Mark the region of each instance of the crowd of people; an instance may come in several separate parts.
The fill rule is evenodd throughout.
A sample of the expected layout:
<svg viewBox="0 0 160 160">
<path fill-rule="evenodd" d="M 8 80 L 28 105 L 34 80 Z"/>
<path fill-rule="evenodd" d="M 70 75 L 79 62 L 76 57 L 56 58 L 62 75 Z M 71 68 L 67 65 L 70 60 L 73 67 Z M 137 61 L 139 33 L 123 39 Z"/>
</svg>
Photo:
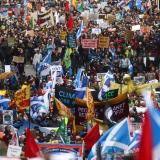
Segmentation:
<svg viewBox="0 0 160 160">
<path fill-rule="evenodd" d="M 71 2 L 71 3 L 66 0 L 48 1 L 44 0 L 0 0 L 0 72 L 3 73 L 5 69 L 5 65 L 11 65 L 11 70 L 16 76 L 4 79 L 0 79 L 0 90 L 7 90 L 7 94 L 1 96 L 12 99 L 14 98 L 14 93 L 21 88 L 23 84 L 31 84 L 31 97 L 36 96 L 42 96 L 45 94 L 44 87 L 47 82 L 51 79 L 50 75 L 41 77 L 37 67 L 43 60 L 47 53 L 51 52 L 51 64 L 58 61 L 62 67 L 63 73 L 63 84 L 59 84 L 74 89 L 74 81 L 79 68 L 83 68 L 89 78 L 90 88 L 97 86 L 96 73 L 106 73 L 109 69 L 114 75 L 115 83 L 124 83 L 123 78 L 124 74 L 130 74 L 131 78 L 142 76 L 146 82 L 156 79 L 159 81 L 160 65 L 160 18 L 159 5 L 153 0 L 144 0 L 139 4 L 133 0 L 128 1 L 114 0 L 93 0 L 87 1 L 83 0 Z M 33 128 L 33 134 L 38 143 L 61 143 L 61 138 L 53 136 L 52 131 L 47 134 L 39 129 L 45 127 L 60 127 L 61 118 L 54 109 L 54 102 L 50 104 L 49 112 L 40 114 L 36 118 L 30 117 L 30 111 L 26 109 L 25 113 L 20 110 L 18 112 L 14 103 L 12 100 L 7 109 L 13 111 L 13 116 L 14 126 L 17 130 L 21 129 L 25 122 L 30 118 L 30 125 L 35 124 Z M 130 94 L 129 108 L 131 120 L 135 123 L 141 123 L 143 120 L 143 116 L 145 105 L 143 98 L 135 94 Z M 39 23 L 31 16 L 37 11 L 42 13 L 51 9 L 54 19 L 54 25 L 41 27 Z M 98 39 L 100 36 L 109 37 L 109 45 L 105 48 L 83 48 L 82 39 Z M 67 34 L 72 34 L 76 35 L 83 21 L 83 28 L 80 37 L 76 39 L 76 47 L 71 49 L 70 58 L 70 67 L 66 63 L 66 51 L 69 47 Z M 83 138 L 87 132 L 87 128 L 84 128 L 82 132 L 71 139 L 72 143 L 82 143 Z M 0 130 L 0 132 L 4 132 L 4 141 L 8 145 L 13 136 L 7 127 Z M 35 70 L 36 75 L 25 75 L 25 69 L 26 65 L 33 65 L 33 70 Z M 25 135 L 24 130 L 19 137 L 19 141 L 22 146 L 24 145 Z M 85 13 L 93 13 L 95 19 L 89 19 Z M 0 112 L 0 124 L 3 124 L 3 112 Z M 25 60 L 19 62 L 14 59 L 16 57 L 20 57 Z M 92 33 L 94 28 L 99 29 L 101 33 Z M 141 26 L 136 30 L 132 30 L 135 25 Z M 61 33 L 66 32 L 66 37 L 62 38 Z M 103 24 L 98 23 L 98 19 L 103 19 Z M 111 21 L 106 15 L 112 15 Z M 71 24 L 69 22 L 71 17 L 73 18 Z"/>
</svg>

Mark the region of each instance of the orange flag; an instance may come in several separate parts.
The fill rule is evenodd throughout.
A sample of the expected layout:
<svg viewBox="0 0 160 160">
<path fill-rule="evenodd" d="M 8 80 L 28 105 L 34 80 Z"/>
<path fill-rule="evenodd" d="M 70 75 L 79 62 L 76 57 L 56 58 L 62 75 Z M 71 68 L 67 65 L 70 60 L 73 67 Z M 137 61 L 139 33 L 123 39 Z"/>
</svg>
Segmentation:
<svg viewBox="0 0 160 160">
<path fill-rule="evenodd" d="M 87 120 L 90 120 L 94 118 L 95 113 L 94 109 L 95 109 L 94 105 L 94 101 L 90 90 L 89 89 L 88 87 L 86 91 L 87 103 L 88 111 L 86 116 Z"/>
</svg>

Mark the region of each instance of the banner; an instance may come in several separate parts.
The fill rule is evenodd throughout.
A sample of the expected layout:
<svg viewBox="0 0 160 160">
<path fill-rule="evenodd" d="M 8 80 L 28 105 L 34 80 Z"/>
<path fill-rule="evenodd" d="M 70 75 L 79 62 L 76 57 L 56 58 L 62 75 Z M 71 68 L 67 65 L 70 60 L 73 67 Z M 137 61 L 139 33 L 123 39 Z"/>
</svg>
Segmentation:
<svg viewBox="0 0 160 160">
<path fill-rule="evenodd" d="M 65 156 L 66 158 L 66 160 L 71 159 L 77 159 L 83 156 L 82 153 L 82 145 L 80 144 L 63 145 L 64 144 L 38 144 L 39 147 L 42 152 L 42 153 L 46 154 L 50 154 L 52 159 L 58 159 L 59 156 L 59 160 L 60 159 Z"/>
<path fill-rule="evenodd" d="M 11 110 L 5 110 L 1 111 L 3 112 L 3 124 L 6 125 L 12 125 L 13 123 L 13 111 Z"/>
<path fill-rule="evenodd" d="M 76 48 L 76 35 L 74 34 L 68 34 L 67 37 L 68 44 L 68 48 Z"/>
<path fill-rule="evenodd" d="M 102 36 L 104 37 L 100 36 L 98 40 L 98 47 L 101 48 L 109 48 L 109 37 L 106 37 Z"/>
<path fill-rule="evenodd" d="M 16 63 L 24 63 L 24 57 L 17 56 L 13 56 L 13 60 L 12 61 Z"/>
<path fill-rule="evenodd" d="M 13 158 L 14 157 L 19 158 L 21 155 L 22 149 L 23 148 L 19 146 L 9 145 L 8 148 L 7 153 L 7 157 L 9 157 Z"/>
<path fill-rule="evenodd" d="M 82 42 L 82 48 L 97 48 L 97 39 L 82 39 L 81 44 Z"/>
<path fill-rule="evenodd" d="M 64 86 L 60 86 L 56 85 L 55 90 L 55 97 L 58 99 L 64 104 L 70 108 L 76 107 L 75 106 L 75 101 L 76 95 L 75 90 L 73 90 Z"/>
<path fill-rule="evenodd" d="M 87 120 L 86 117 L 88 109 L 87 106 L 83 106 L 76 104 L 75 111 L 75 121 L 76 125 L 78 125 L 83 126 L 87 124 Z M 95 118 L 102 120 L 103 120 L 104 114 L 104 106 L 95 106 Z"/>
</svg>

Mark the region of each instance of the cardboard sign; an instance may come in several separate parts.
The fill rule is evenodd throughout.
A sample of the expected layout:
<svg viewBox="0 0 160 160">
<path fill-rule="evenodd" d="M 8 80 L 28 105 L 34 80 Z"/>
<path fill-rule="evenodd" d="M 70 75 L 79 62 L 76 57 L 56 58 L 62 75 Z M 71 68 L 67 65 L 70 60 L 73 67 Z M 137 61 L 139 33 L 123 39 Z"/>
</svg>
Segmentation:
<svg viewBox="0 0 160 160">
<path fill-rule="evenodd" d="M 140 30 L 141 26 L 140 28 L 140 25 L 133 25 L 132 27 L 132 31 L 136 31 Z"/>
<path fill-rule="evenodd" d="M 110 41 L 109 37 L 101 37 L 103 36 L 99 37 L 98 43 L 98 47 L 101 48 L 109 48 L 109 39 Z"/>
<path fill-rule="evenodd" d="M 63 32 L 60 33 L 60 39 L 62 40 L 66 40 L 67 33 L 63 31 Z"/>
<path fill-rule="evenodd" d="M 9 157 L 13 158 L 14 157 L 19 158 L 21 154 L 22 150 L 22 147 L 18 146 L 10 145 L 8 147 L 7 153 L 7 157 Z"/>
<path fill-rule="evenodd" d="M 8 37 L 7 42 L 9 47 L 10 45 L 11 47 L 14 46 L 15 42 L 15 41 L 14 37 Z"/>
<path fill-rule="evenodd" d="M 24 63 L 24 57 L 18 56 L 13 56 L 13 60 L 11 61 L 18 63 Z"/>
<path fill-rule="evenodd" d="M 130 41 L 133 37 L 134 36 L 134 32 L 130 30 L 126 30 L 128 31 L 125 31 L 125 36 L 126 40 Z"/>
<path fill-rule="evenodd" d="M 67 38 L 68 44 L 68 48 L 76 48 L 76 35 L 74 34 L 68 34 Z"/>
<path fill-rule="evenodd" d="M 6 125 L 12 125 L 13 123 L 13 111 L 11 110 L 3 110 L 3 124 Z"/>
<path fill-rule="evenodd" d="M 82 42 L 82 48 L 97 48 L 97 39 L 82 39 L 81 44 Z"/>
</svg>

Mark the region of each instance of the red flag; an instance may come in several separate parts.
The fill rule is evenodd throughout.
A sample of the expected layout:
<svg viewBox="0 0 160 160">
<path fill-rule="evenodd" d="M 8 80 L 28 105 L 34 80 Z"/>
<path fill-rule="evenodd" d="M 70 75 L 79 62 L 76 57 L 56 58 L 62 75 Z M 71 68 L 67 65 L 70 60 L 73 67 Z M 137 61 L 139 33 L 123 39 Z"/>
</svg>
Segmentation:
<svg viewBox="0 0 160 160">
<path fill-rule="evenodd" d="M 87 149 L 87 150 L 92 148 L 92 147 L 97 141 L 100 137 L 99 129 L 99 125 L 97 123 L 87 134 L 84 138 L 85 145 L 85 149 Z"/>
<path fill-rule="evenodd" d="M 143 124 L 142 131 L 141 139 L 140 148 L 137 158 L 137 160 L 152 160 L 152 134 L 151 127 L 151 123 L 150 119 L 149 114 L 147 111 L 145 114 L 145 119 Z"/>
<path fill-rule="evenodd" d="M 27 129 L 26 134 L 26 143 L 24 149 L 25 157 L 33 158 L 34 157 L 39 157 L 40 156 L 40 152 L 39 148 L 34 139 L 34 137 L 33 137 L 31 132 L 30 129 Z"/>
<path fill-rule="evenodd" d="M 65 8 L 66 12 L 69 12 L 69 2 L 67 0 L 65 3 Z"/>
<path fill-rule="evenodd" d="M 69 19 L 67 23 L 67 27 L 69 31 L 71 31 L 73 27 L 74 24 L 73 17 L 70 15 Z"/>
</svg>

